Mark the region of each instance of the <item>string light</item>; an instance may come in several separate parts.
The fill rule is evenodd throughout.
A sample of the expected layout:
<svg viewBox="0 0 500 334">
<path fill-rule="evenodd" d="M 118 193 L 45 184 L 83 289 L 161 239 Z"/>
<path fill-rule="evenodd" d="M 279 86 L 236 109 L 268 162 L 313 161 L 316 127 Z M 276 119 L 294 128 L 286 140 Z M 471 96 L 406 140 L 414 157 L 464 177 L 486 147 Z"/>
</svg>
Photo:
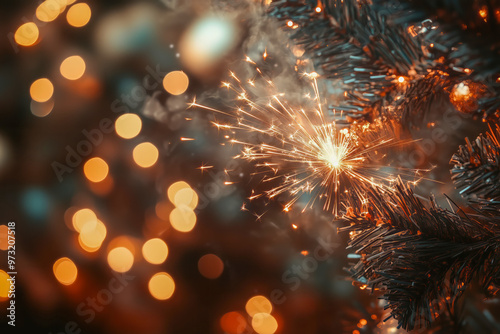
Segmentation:
<svg viewBox="0 0 500 334">
<path fill-rule="evenodd" d="M 9 245 L 8 242 L 8 236 L 9 228 L 6 226 L 8 225 L 0 225 L 0 250 L 7 250 Z"/>
<path fill-rule="evenodd" d="M 221 259 L 217 255 L 213 254 L 206 254 L 199 259 L 198 264 L 198 269 L 201 275 L 207 278 L 211 279 L 215 279 L 219 277 L 222 273 L 224 269 L 224 265 Z"/>
<path fill-rule="evenodd" d="M 117 134 L 121 137 L 125 139 L 130 139 L 136 137 L 140 132 L 142 127 L 142 123 L 141 119 L 138 115 L 130 113 L 126 113 L 118 117 L 115 123 L 115 130 Z"/>
<path fill-rule="evenodd" d="M 54 88 L 50 80 L 46 78 L 41 78 L 33 82 L 30 88 L 30 92 L 31 98 L 35 101 L 42 103 L 47 101 L 52 97 L 54 90 Z"/>
<path fill-rule="evenodd" d="M 78 56 L 79 55 L 75 55 L 66 58 L 60 65 L 60 72 L 62 76 L 69 80 L 77 80 L 81 78 L 85 72 L 86 66 L 85 62 L 82 57 Z"/>
<path fill-rule="evenodd" d="M 178 181 L 174 183 L 168 188 L 167 195 L 170 201 L 170 202 L 175 203 L 175 197 L 178 192 L 183 189 L 186 188 L 190 189 L 191 188 L 189 184 L 187 182 L 183 181 Z"/>
<path fill-rule="evenodd" d="M 102 158 L 96 157 L 88 160 L 84 165 L 84 173 L 88 180 L 92 182 L 100 182 L 104 180 L 108 174 L 109 168 L 106 162 Z"/>
<path fill-rule="evenodd" d="M 265 297 L 261 295 L 259 295 L 253 297 L 248 300 L 245 306 L 245 309 L 249 315 L 249 316 L 253 317 L 257 314 L 261 313 L 265 313 L 270 314 L 272 311 L 272 305 L 270 301 Z"/>
<path fill-rule="evenodd" d="M 175 283 L 172 277 L 168 273 L 164 272 L 159 272 L 152 276 L 148 283 L 148 287 L 149 291 L 153 297 L 159 300 L 165 300 L 170 299 L 173 294 L 175 290 Z"/>
<path fill-rule="evenodd" d="M 159 264 L 163 263 L 166 259 L 168 255 L 168 248 L 166 243 L 161 239 L 157 238 L 153 238 L 145 242 L 143 246 L 142 251 L 143 256 L 146 261 L 152 264 Z"/>
<path fill-rule="evenodd" d="M 111 269 L 117 272 L 123 273 L 130 270 L 134 262 L 134 257 L 132 253 L 128 248 L 124 247 L 117 247 L 109 251 L 107 258 L 108 263 Z"/>
<path fill-rule="evenodd" d="M 133 149 L 133 159 L 137 165 L 143 168 L 148 168 L 152 166 L 157 162 L 159 155 L 158 149 L 152 143 L 148 142 L 143 143 L 139 144 Z"/>
<path fill-rule="evenodd" d="M 7 300 L 9 295 L 10 287 L 11 285 L 9 280 L 11 277 L 5 271 L 1 270 L 0 271 L 0 301 Z"/>
<path fill-rule="evenodd" d="M 258 313 L 253 316 L 252 321 L 252 328 L 259 334 L 273 334 L 277 331 L 278 327 L 278 324 L 275 318 L 271 315 L 267 313 Z"/>
<path fill-rule="evenodd" d="M 33 45 L 37 41 L 39 36 L 39 32 L 38 28 L 36 24 L 32 22 L 28 22 L 20 26 L 16 31 L 14 35 L 14 39 L 18 45 L 23 46 L 29 46 Z"/>
<path fill-rule="evenodd" d="M 77 3 L 70 8 L 67 13 L 66 17 L 67 21 L 71 26 L 76 27 L 82 27 L 86 25 L 90 21 L 91 17 L 91 10 L 88 4 L 84 3 Z"/>
<path fill-rule="evenodd" d="M 189 85 L 189 78 L 184 72 L 180 71 L 172 71 L 165 76 L 163 80 L 163 86 L 165 90 L 169 93 L 173 95 L 180 95 L 184 93 L 187 89 Z"/>
<path fill-rule="evenodd" d="M 37 7 L 37 8 L 35 13 L 37 18 L 41 21 L 44 22 L 50 22 L 54 20 L 58 17 L 61 12 L 61 8 L 64 9 L 65 5 L 61 6 L 56 0 L 47 0 L 43 2 Z"/>
<path fill-rule="evenodd" d="M 189 232 L 195 227 L 196 223 L 196 215 L 192 209 L 184 205 L 183 206 L 177 207 L 172 210 L 169 217 L 172 227 L 176 230 L 180 232 Z"/>
<path fill-rule="evenodd" d="M 230 334 L 242 334 L 247 332 L 247 322 L 244 316 L 240 313 L 236 311 L 232 311 L 225 314 L 221 317 L 220 322 L 221 327 L 224 332 Z"/>
<path fill-rule="evenodd" d="M 61 284 L 66 285 L 70 285 L 74 283 L 77 277 L 77 268 L 73 261 L 66 257 L 64 257 L 59 259 L 54 263 L 53 267 L 53 271 L 56 278 Z"/>
</svg>

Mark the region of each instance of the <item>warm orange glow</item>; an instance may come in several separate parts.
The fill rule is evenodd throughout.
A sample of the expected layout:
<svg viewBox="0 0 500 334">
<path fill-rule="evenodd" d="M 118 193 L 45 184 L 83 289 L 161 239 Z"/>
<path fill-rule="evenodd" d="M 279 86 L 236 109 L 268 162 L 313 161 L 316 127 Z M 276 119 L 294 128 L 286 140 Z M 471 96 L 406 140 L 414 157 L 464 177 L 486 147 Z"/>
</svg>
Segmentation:
<svg viewBox="0 0 500 334">
<path fill-rule="evenodd" d="M 14 39 L 18 45 L 25 46 L 30 46 L 34 44 L 38 39 L 39 35 L 39 31 L 38 28 L 35 23 L 31 22 L 29 22 L 20 26 L 16 31 L 14 35 Z"/>
<path fill-rule="evenodd" d="M 86 208 L 79 210 L 73 215 L 72 219 L 72 223 L 73 227 L 77 232 L 81 232 L 82 227 L 86 224 L 92 224 L 93 227 L 97 224 L 97 217 L 95 213 L 90 209 Z"/>
<path fill-rule="evenodd" d="M 247 323 L 245 317 L 238 312 L 234 311 L 233 312 L 229 312 L 223 315 L 220 320 L 220 324 L 222 329 L 225 333 L 232 334 L 244 334 L 247 327 Z"/>
<path fill-rule="evenodd" d="M 42 78 L 33 82 L 30 88 L 30 94 L 32 99 L 38 102 L 45 102 L 49 100 L 52 96 L 54 91 L 54 88 L 50 80 L 46 78 Z"/>
<path fill-rule="evenodd" d="M 48 115 L 52 112 L 54 105 L 54 101 L 50 100 L 46 102 L 40 103 L 36 101 L 32 100 L 30 105 L 30 109 L 33 115 L 37 116 L 38 117 L 44 117 Z"/>
<path fill-rule="evenodd" d="M 102 196 L 106 195 L 110 193 L 114 186 L 114 181 L 111 175 L 108 174 L 108 175 L 103 181 L 95 183 L 93 182 L 89 184 L 89 187 L 94 193 Z"/>
<path fill-rule="evenodd" d="M 119 247 L 124 247 L 128 249 L 132 254 L 135 258 L 136 252 L 136 245 L 133 239 L 127 236 L 123 235 L 114 238 L 108 243 L 107 248 L 108 253 L 112 250 Z"/>
<path fill-rule="evenodd" d="M 168 273 L 164 272 L 160 272 L 152 276 L 148 284 L 149 291 L 153 297 L 159 300 L 165 300 L 170 298 L 173 294 L 175 290 L 175 283 L 172 277 Z"/>
<path fill-rule="evenodd" d="M 78 3 L 69 8 L 66 17 L 68 22 L 71 26 L 78 27 L 82 27 L 86 25 L 90 21 L 91 15 L 91 10 L 88 4 L 84 3 Z"/>
<path fill-rule="evenodd" d="M 101 244 L 95 247 L 90 247 L 86 245 L 86 244 L 82 242 L 81 237 L 79 234 L 78 239 L 78 243 L 83 250 L 89 253 L 92 253 L 98 251 L 100 248 Z"/>
<path fill-rule="evenodd" d="M 53 272 L 57 280 L 62 284 L 66 285 L 70 285 L 76 281 L 77 275 L 77 268 L 73 261 L 66 257 L 64 257 L 59 259 L 54 263 L 53 268 Z"/>
<path fill-rule="evenodd" d="M 11 277 L 5 272 L 6 271 L 0 270 L 0 271 L 0 300 L 8 297 L 10 286 L 10 281 L 7 280 Z"/>
<path fill-rule="evenodd" d="M 169 93 L 173 95 L 178 95 L 182 94 L 187 90 L 189 83 L 189 79 L 185 73 L 181 71 L 172 71 L 165 76 L 163 80 L 163 86 L 165 90 Z"/>
<path fill-rule="evenodd" d="M 318 14 L 319 13 L 322 11 L 321 6 L 320 8 L 319 6 L 315 8 L 315 10 Z"/>
<path fill-rule="evenodd" d="M 287 24 L 288 27 L 292 27 L 293 25 L 293 21 L 288 21 Z"/>
<path fill-rule="evenodd" d="M 201 274 L 205 277 L 211 279 L 215 279 L 219 277 L 222 273 L 224 269 L 224 265 L 221 259 L 217 256 L 213 254 L 206 254 L 199 259 L 198 264 L 198 269 Z"/>
<path fill-rule="evenodd" d="M 479 10 L 479 14 L 484 20 L 487 17 L 488 13 L 488 12 L 487 8 L 483 8 Z"/>
<path fill-rule="evenodd" d="M 170 223 L 174 229 L 180 232 L 189 232 L 193 229 L 196 224 L 196 215 L 193 210 L 186 206 L 181 206 L 174 208 L 170 214 Z"/>
<path fill-rule="evenodd" d="M 146 261 L 152 264 L 159 264 L 163 263 L 166 259 L 168 255 L 168 248 L 166 243 L 161 239 L 157 238 L 153 238 L 145 242 L 143 246 L 142 251 L 143 256 Z"/>
<path fill-rule="evenodd" d="M 469 86 L 465 83 L 462 82 L 462 83 L 455 85 L 453 88 L 452 94 L 453 94 L 455 98 L 461 100 L 466 99 L 470 97 L 470 90 Z"/>
<path fill-rule="evenodd" d="M 106 226 L 98 219 L 97 219 L 95 224 L 91 223 L 88 223 L 82 226 L 80 234 L 78 238 L 80 244 L 86 251 L 91 252 L 95 251 L 99 249 L 107 234 Z"/>
<path fill-rule="evenodd" d="M 253 316 L 252 321 L 252 326 L 255 331 L 259 334 L 273 334 L 277 331 L 278 327 L 278 324 L 275 318 L 271 315 L 267 313 L 258 313 Z"/>
<path fill-rule="evenodd" d="M 138 115 L 130 113 L 120 115 L 115 122 L 115 130 L 117 134 L 121 137 L 125 139 L 130 139 L 136 137 L 140 132 L 142 127 L 142 123 L 141 119 Z"/>
<path fill-rule="evenodd" d="M 45 22 L 50 22 L 56 19 L 61 12 L 61 7 L 65 8 L 65 3 L 62 7 L 57 0 L 46 0 L 39 5 L 36 10 L 36 16 L 40 21 Z"/>
<path fill-rule="evenodd" d="M 367 324 L 367 320 L 365 319 L 361 319 L 359 323 L 363 326 L 365 326 Z"/>
<path fill-rule="evenodd" d="M 75 55 L 66 58 L 60 65 L 60 72 L 62 76 L 69 80 L 76 80 L 81 78 L 85 72 L 86 66 L 85 62 L 82 57 L 78 56 L 79 55 Z"/>
<path fill-rule="evenodd" d="M 245 309 L 250 316 L 252 317 L 260 313 L 265 313 L 270 314 L 272 310 L 272 305 L 270 301 L 265 297 L 261 295 L 260 295 L 252 297 L 248 300 L 245 306 Z"/>
<path fill-rule="evenodd" d="M 7 250 L 8 248 L 8 238 L 9 228 L 6 226 L 8 225 L 0 225 L 0 250 Z"/>
<path fill-rule="evenodd" d="M 111 269 L 117 272 L 121 273 L 126 272 L 130 270 L 134 262 L 134 257 L 132 253 L 128 248 L 124 247 L 118 247 L 109 251 L 107 258 L 108 263 Z"/>
<path fill-rule="evenodd" d="M 186 188 L 190 189 L 191 188 L 189 184 L 183 181 L 178 181 L 174 183 L 168 188 L 167 195 L 169 199 L 172 203 L 175 203 L 175 197 L 177 193 L 178 192 L 183 189 Z"/>
<path fill-rule="evenodd" d="M 183 188 L 176 192 L 175 196 L 174 197 L 174 203 L 176 206 L 180 206 L 185 205 L 192 209 L 195 209 L 198 204 L 198 196 L 195 191 L 190 188 Z"/>
<path fill-rule="evenodd" d="M 102 159 L 98 157 L 89 159 L 84 166 L 84 173 L 88 180 L 92 182 L 100 182 L 105 179 L 108 174 L 109 168 L 106 162 Z"/>
<path fill-rule="evenodd" d="M 137 165 L 141 167 L 146 168 L 153 166 L 157 161 L 159 156 L 159 152 L 157 148 L 153 144 L 149 142 L 145 142 L 137 145 L 133 151 L 133 158 Z"/>
<path fill-rule="evenodd" d="M 162 202 L 158 202 L 155 207 L 155 212 L 158 218 L 167 221 L 169 220 L 169 216 L 172 208 L 172 205 L 166 201 L 160 201 Z"/>
<path fill-rule="evenodd" d="M 398 79 L 399 84 L 400 83 L 403 83 L 405 80 L 406 79 L 402 76 L 401 75 Z"/>
</svg>

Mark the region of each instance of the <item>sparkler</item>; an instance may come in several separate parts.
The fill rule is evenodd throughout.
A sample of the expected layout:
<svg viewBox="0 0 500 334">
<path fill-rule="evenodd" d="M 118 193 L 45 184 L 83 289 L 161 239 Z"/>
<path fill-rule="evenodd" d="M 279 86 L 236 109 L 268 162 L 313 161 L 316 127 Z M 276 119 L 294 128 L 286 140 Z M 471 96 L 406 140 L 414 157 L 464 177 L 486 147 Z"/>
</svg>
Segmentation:
<svg viewBox="0 0 500 334">
<path fill-rule="evenodd" d="M 348 128 L 335 121 L 338 115 L 334 114 L 329 117 L 322 107 L 317 81 L 318 74 L 314 73 L 305 74 L 306 79 L 310 80 L 314 95 L 306 94 L 306 101 L 314 107 L 306 107 L 294 105 L 286 100 L 285 94 L 279 93 L 271 94 L 265 103 L 259 102 L 259 98 L 252 98 L 259 82 L 263 82 L 266 92 L 277 92 L 276 86 L 271 80 L 267 80 L 253 61 L 247 57 L 246 61 L 254 65 L 258 76 L 247 81 L 238 78 L 234 73 L 230 72 L 231 82 L 223 82 L 221 86 L 233 91 L 236 95 L 237 107 L 231 112 L 216 109 L 193 101 L 190 107 L 196 107 L 229 116 L 231 121 L 227 124 L 220 122 L 212 122 L 218 129 L 230 131 L 237 136 L 229 140 L 231 143 L 243 145 L 242 153 L 235 157 L 254 162 L 257 169 L 256 174 L 263 174 L 262 183 L 271 185 L 268 190 L 251 195 L 250 200 L 265 196 L 271 199 L 286 193 L 290 196 L 283 209 L 288 212 L 304 193 L 313 195 L 302 210 L 312 207 L 317 200 L 323 202 L 323 209 L 330 210 L 337 216 L 339 212 L 341 200 L 344 193 L 352 192 L 361 197 L 367 187 L 386 188 L 396 179 L 389 170 L 377 162 L 386 155 L 382 152 L 389 147 L 403 145 L 402 141 L 396 140 L 390 129 L 384 128 L 379 120 L 369 124 L 353 124 Z M 251 133 L 260 140 L 245 140 L 245 132 Z M 413 178 L 418 174 L 418 170 L 412 170 Z"/>
</svg>

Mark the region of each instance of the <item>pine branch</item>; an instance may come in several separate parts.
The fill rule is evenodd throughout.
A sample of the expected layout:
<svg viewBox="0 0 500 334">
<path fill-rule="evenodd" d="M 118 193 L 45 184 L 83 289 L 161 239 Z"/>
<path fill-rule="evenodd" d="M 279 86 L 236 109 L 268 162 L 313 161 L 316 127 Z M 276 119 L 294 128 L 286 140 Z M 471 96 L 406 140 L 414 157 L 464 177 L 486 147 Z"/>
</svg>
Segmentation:
<svg viewBox="0 0 500 334">
<path fill-rule="evenodd" d="M 374 189 L 368 193 L 365 201 L 352 199 L 345 220 L 351 225 L 338 230 L 351 232 L 351 240 L 348 248 L 354 249 L 361 256 L 360 261 L 349 269 L 353 278 L 372 291 L 382 290 L 392 317 L 398 320 L 400 326 L 408 330 L 430 325 L 439 313 L 453 313 L 453 305 L 473 279 L 478 280 L 480 287 L 486 292 L 491 285 L 499 283 L 500 260 L 498 218 L 487 217 L 480 215 L 467 215 L 463 212 L 457 213 L 438 207 L 432 198 L 429 206 L 425 206 L 409 189 L 400 182 L 392 193 Z M 362 213 L 366 209 L 366 199 L 369 203 L 367 212 Z"/>
<path fill-rule="evenodd" d="M 500 127 L 498 124 L 484 135 L 479 135 L 475 141 L 471 142 L 466 137 L 466 145 L 460 146 L 458 152 L 453 155 L 451 161 L 454 165 L 451 170 L 452 180 L 462 196 L 472 203 L 477 203 L 490 209 L 495 209 L 500 210 Z"/>
<path fill-rule="evenodd" d="M 426 69 L 430 67 L 430 60 L 426 58 L 419 38 L 414 38 L 400 26 L 387 24 L 385 15 L 377 12 L 367 3 L 354 0 L 332 0 L 324 1 L 321 13 L 316 12 L 317 1 L 282 0 L 273 3 L 269 10 L 270 15 L 274 16 L 279 20 L 293 24 L 291 37 L 295 43 L 305 48 L 306 55 L 310 56 L 326 78 L 341 80 L 350 89 L 346 94 L 349 101 L 335 109 L 346 111 L 352 118 L 369 113 L 369 108 L 382 99 L 386 92 L 397 86 L 397 76 L 418 73 L 425 74 Z"/>
<path fill-rule="evenodd" d="M 424 22 L 433 22 L 427 24 L 433 28 L 425 36 L 425 44 L 436 58 L 444 57 L 446 66 L 452 71 L 465 71 L 469 74 L 467 79 L 483 84 L 487 87 L 488 93 L 478 97 L 477 114 L 482 115 L 483 119 L 499 118 L 500 105 L 500 84 L 498 80 L 500 73 L 500 41 L 497 37 L 500 33 L 500 0 L 481 0 L 475 1 L 459 0 L 374 0 L 374 6 L 379 10 L 388 7 L 395 8 L 388 20 L 393 24 L 411 27 L 420 25 Z"/>
<path fill-rule="evenodd" d="M 336 108 L 354 119 L 372 119 L 379 114 L 391 113 L 402 121 L 411 121 L 407 116 L 394 113 L 394 101 L 403 100 L 417 101 L 425 90 L 426 101 L 436 100 L 428 88 L 418 89 L 426 84 L 420 80 L 429 80 L 429 73 L 443 73 L 455 79 L 436 84 L 438 95 L 444 88 L 448 91 L 458 82 L 467 80 L 485 86 L 481 94 L 471 96 L 475 101 L 473 111 L 467 110 L 488 119 L 498 117 L 500 108 L 500 43 L 497 37 L 500 32 L 500 15 L 493 14 L 500 10 L 497 0 L 482 1 L 384 0 L 361 1 L 351 0 L 329 0 L 321 2 L 321 13 L 314 11 L 319 2 L 315 0 L 282 0 L 273 2 L 269 10 L 270 15 L 285 23 L 291 23 L 291 37 L 294 42 L 304 47 L 306 56 L 311 58 L 326 78 L 341 80 L 348 88 L 345 94 L 347 100 Z M 419 102 L 421 109 L 412 109 L 411 114 L 426 113 L 431 105 Z M 399 75 L 406 79 L 405 85 L 398 84 Z M 407 128 L 419 125 L 402 123 Z M 406 83 L 412 86 L 410 90 L 406 89 Z"/>
</svg>

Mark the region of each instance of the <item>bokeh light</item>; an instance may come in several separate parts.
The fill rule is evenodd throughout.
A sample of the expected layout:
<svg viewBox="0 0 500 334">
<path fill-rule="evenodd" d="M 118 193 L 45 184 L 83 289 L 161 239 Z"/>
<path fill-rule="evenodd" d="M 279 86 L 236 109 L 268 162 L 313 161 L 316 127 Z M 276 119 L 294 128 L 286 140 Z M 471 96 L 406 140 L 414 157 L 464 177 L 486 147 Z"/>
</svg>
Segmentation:
<svg viewBox="0 0 500 334">
<path fill-rule="evenodd" d="M 146 261 L 152 264 L 159 264 L 163 263 L 166 259 L 168 255 L 168 247 L 166 243 L 162 239 L 158 238 L 154 238 L 145 242 L 143 246 L 142 251 L 143 256 Z"/>
<path fill-rule="evenodd" d="M 176 206 L 180 206 L 185 205 L 192 209 L 195 209 L 198 204 L 198 196 L 196 192 L 192 189 L 190 188 L 183 188 L 181 189 L 175 193 L 174 199 L 174 203 Z"/>
<path fill-rule="evenodd" d="M 30 88 L 30 94 L 32 99 L 38 102 L 45 102 L 49 100 L 52 96 L 54 91 L 54 88 L 50 80 L 46 78 L 41 78 L 33 82 Z"/>
<path fill-rule="evenodd" d="M 229 52 L 234 46 L 237 40 L 238 34 L 238 28 L 232 21 L 221 17 L 207 16 L 195 22 L 182 37 L 179 48 L 183 65 L 191 71 L 200 75 L 204 74 L 214 68 Z"/>
<path fill-rule="evenodd" d="M 245 309 L 250 316 L 252 317 L 259 313 L 271 313 L 272 309 L 272 305 L 270 301 L 265 297 L 261 295 L 260 295 L 252 297 L 248 300 L 245 306 Z"/>
<path fill-rule="evenodd" d="M 134 262 L 134 257 L 132 253 L 128 248 L 124 247 L 118 247 L 113 249 L 108 253 L 107 260 L 109 265 L 114 271 L 122 273 L 130 270 Z"/>
<path fill-rule="evenodd" d="M 109 172 L 109 168 L 106 162 L 102 159 L 98 157 L 95 157 L 88 160 L 84 165 L 84 173 L 88 180 L 92 182 L 100 182 L 105 179 Z"/>
<path fill-rule="evenodd" d="M 115 122 L 115 130 L 117 134 L 121 137 L 125 139 L 130 139 L 136 137 L 139 133 L 142 127 L 142 123 L 141 119 L 138 115 L 130 113 L 126 113 L 117 118 Z"/>
<path fill-rule="evenodd" d="M 135 259 L 136 253 L 136 243 L 134 239 L 128 236 L 123 235 L 114 238 L 108 243 L 107 248 L 108 253 L 113 249 L 120 247 L 124 247 L 128 249 L 132 254 Z"/>
<path fill-rule="evenodd" d="M 11 277 L 5 272 L 6 271 L 0 270 L 0 300 L 8 297 L 9 292 L 10 288 L 10 281 L 7 280 Z"/>
<path fill-rule="evenodd" d="M 167 221 L 169 220 L 169 216 L 172 209 L 172 206 L 168 201 L 164 200 L 166 201 L 161 201 L 156 204 L 155 209 L 156 216 L 161 219 L 165 221 Z"/>
<path fill-rule="evenodd" d="M 91 9 L 88 4 L 84 3 L 77 3 L 69 8 L 66 17 L 69 24 L 74 27 L 82 27 L 86 25 L 90 21 L 91 15 Z"/>
<path fill-rule="evenodd" d="M 48 115 L 52 112 L 54 105 L 54 101 L 50 100 L 42 103 L 32 100 L 30 105 L 30 109 L 33 115 L 39 117 L 44 117 Z"/>
<path fill-rule="evenodd" d="M 0 250 L 7 250 L 8 248 L 8 238 L 9 228 L 6 226 L 8 225 L 0 225 Z"/>
<path fill-rule="evenodd" d="M 90 209 L 86 208 L 77 211 L 73 214 L 72 219 L 72 223 L 73 227 L 77 232 L 81 232 L 82 227 L 86 224 L 89 223 L 94 225 L 94 227 L 97 223 L 97 217 L 95 213 Z"/>
<path fill-rule="evenodd" d="M 242 334 L 246 332 L 247 326 L 247 322 L 244 316 L 238 312 L 234 311 L 233 312 L 229 312 L 223 315 L 220 320 L 220 324 L 222 329 L 225 333 L 232 334 Z"/>
<path fill-rule="evenodd" d="M 277 331 L 278 327 L 278 324 L 275 318 L 271 315 L 267 313 L 258 313 L 253 316 L 252 321 L 252 326 L 255 331 L 259 334 L 273 334 Z"/>
<path fill-rule="evenodd" d="M 75 55 L 66 58 L 60 65 L 60 72 L 62 76 L 69 80 L 76 80 L 81 78 L 85 72 L 86 66 L 85 62 L 82 57 L 78 56 L 79 55 Z"/>
<path fill-rule="evenodd" d="M 82 226 L 79 236 L 78 235 L 79 242 L 83 249 L 89 252 L 93 252 L 99 249 L 107 234 L 107 229 L 103 222 L 97 219 L 95 223 L 88 223 Z"/>
<path fill-rule="evenodd" d="M 224 265 L 221 259 L 217 255 L 213 254 L 206 254 L 199 259 L 198 264 L 198 269 L 201 274 L 205 277 L 211 279 L 215 279 L 219 277 L 222 273 L 224 269 Z"/>
<path fill-rule="evenodd" d="M 133 153 L 133 158 L 136 164 L 143 168 L 147 168 L 153 166 L 157 161 L 159 156 L 159 152 L 157 148 L 152 143 L 148 142 L 143 143 L 139 144 L 134 148 Z"/>
<path fill-rule="evenodd" d="M 170 214 L 170 223 L 174 229 L 180 232 L 189 232 L 195 227 L 196 223 L 196 215 L 192 209 L 184 205 L 174 208 Z"/>
<path fill-rule="evenodd" d="M 37 25 L 31 21 L 20 26 L 16 31 L 14 35 L 14 39 L 18 45 L 25 46 L 30 46 L 34 44 L 38 39 L 39 35 L 39 31 Z"/>
<path fill-rule="evenodd" d="M 53 268 L 53 272 L 57 280 L 62 284 L 66 285 L 70 285 L 76 281 L 77 275 L 77 268 L 73 261 L 66 257 L 64 257 L 59 259 L 54 263 Z"/>
<path fill-rule="evenodd" d="M 45 22 L 50 22 L 56 19 L 61 12 L 61 8 L 65 8 L 65 4 L 59 4 L 57 0 L 46 0 L 39 5 L 36 10 L 36 16 L 40 21 Z"/>
<path fill-rule="evenodd" d="M 183 181 L 177 181 L 170 186 L 167 191 L 167 195 L 170 201 L 175 204 L 175 197 L 177 193 L 178 192 L 183 189 L 186 188 L 190 189 L 191 188 L 189 184 L 187 182 Z"/>
<path fill-rule="evenodd" d="M 153 277 L 149 280 L 148 287 L 149 291 L 153 297 L 159 300 L 166 300 L 170 298 L 173 294 L 175 290 L 175 283 L 172 277 L 168 273 L 164 272 L 159 272 L 152 276 Z"/>
<path fill-rule="evenodd" d="M 163 80 L 163 86 L 165 90 L 169 93 L 173 95 L 178 95 L 182 94 L 187 90 L 189 83 L 189 79 L 185 73 L 181 71 L 172 71 L 165 76 Z"/>
</svg>

